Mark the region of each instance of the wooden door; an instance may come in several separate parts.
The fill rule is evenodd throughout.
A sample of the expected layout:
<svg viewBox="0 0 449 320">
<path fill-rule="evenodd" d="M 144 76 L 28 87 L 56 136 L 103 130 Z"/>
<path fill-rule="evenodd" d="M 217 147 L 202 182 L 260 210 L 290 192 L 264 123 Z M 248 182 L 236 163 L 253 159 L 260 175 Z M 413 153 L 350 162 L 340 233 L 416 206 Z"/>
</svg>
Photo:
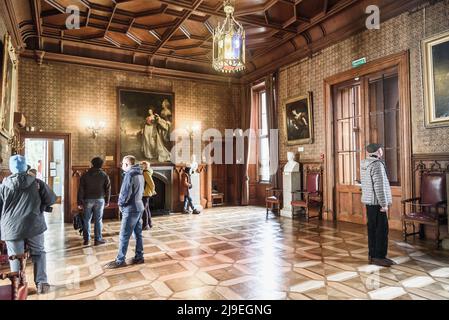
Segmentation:
<svg viewBox="0 0 449 320">
<path fill-rule="evenodd" d="M 392 68 L 384 71 L 367 75 L 350 82 L 335 86 L 333 90 L 334 104 L 334 114 L 335 124 L 334 128 L 335 164 L 335 201 L 338 220 L 356 223 L 366 223 L 366 208 L 361 202 L 360 169 L 360 161 L 365 158 L 365 147 L 370 143 L 380 143 L 384 148 L 384 157 L 393 197 L 393 204 L 389 211 L 390 221 L 390 226 L 395 229 L 401 229 L 401 212 L 400 204 L 403 194 L 401 184 L 404 172 L 401 167 L 401 152 L 402 148 L 401 135 L 402 125 L 399 98 L 398 68 Z"/>
<path fill-rule="evenodd" d="M 334 137 L 336 182 L 335 180 L 336 203 L 337 215 L 339 220 L 357 223 L 365 223 L 365 216 L 361 200 L 360 175 L 360 161 L 363 156 L 363 146 L 365 127 L 364 114 L 363 110 L 361 92 L 362 87 L 359 80 L 351 83 L 343 84 L 334 88 L 334 106 L 335 132 Z"/>
<path fill-rule="evenodd" d="M 390 226 L 395 229 L 401 229 L 401 199 L 403 198 L 402 185 L 404 179 L 401 166 L 402 148 L 401 133 L 403 130 L 403 121 L 401 121 L 401 113 L 399 99 L 399 81 L 397 68 L 393 68 L 377 73 L 366 76 L 364 80 L 365 102 L 367 113 L 365 120 L 367 131 L 365 143 L 378 143 L 383 146 L 384 154 L 383 158 L 385 161 L 387 171 L 387 175 L 390 182 L 393 199 L 393 203 L 389 210 Z"/>
</svg>

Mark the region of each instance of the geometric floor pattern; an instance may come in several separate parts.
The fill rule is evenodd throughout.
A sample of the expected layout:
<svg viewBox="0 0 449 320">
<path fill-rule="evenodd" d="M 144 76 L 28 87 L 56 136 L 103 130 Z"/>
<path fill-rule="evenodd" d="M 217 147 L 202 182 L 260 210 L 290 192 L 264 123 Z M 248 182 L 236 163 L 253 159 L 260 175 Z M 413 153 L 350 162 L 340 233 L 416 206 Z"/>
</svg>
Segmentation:
<svg viewBox="0 0 449 320">
<path fill-rule="evenodd" d="M 101 246 L 82 246 L 82 239 L 70 226 L 51 222 L 46 236 L 47 264 L 50 283 L 54 286 L 52 292 L 41 297 L 33 293 L 34 285 L 30 281 L 30 299 L 237 299 L 397 299 L 402 300 L 449 299 L 449 253 L 443 250 L 432 250 L 430 245 L 417 240 L 404 244 L 399 232 L 390 231 L 389 256 L 398 264 L 390 268 L 383 268 L 367 264 L 367 239 L 365 226 L 340 222 L 314 221 L 307 223 L 299 219 L 280 218 L 272 215 L 266 220 L 264 207 L 222 207 L 205 210 L 199 215 L 176 215 L 154 218 L 152 231 L 144 231 L 145 264 L 113 270 L 104 270 L 104 264 L 114 259 L 117 253 L 120 223 L 116 221 L 104 222 L 104 237 L 108 244 Z M 127 257 L 132 258 L 135 242 L 131 240 Z M 28 279 L 32 280 L 32 267 L 28 266 Z"/>
</svg>

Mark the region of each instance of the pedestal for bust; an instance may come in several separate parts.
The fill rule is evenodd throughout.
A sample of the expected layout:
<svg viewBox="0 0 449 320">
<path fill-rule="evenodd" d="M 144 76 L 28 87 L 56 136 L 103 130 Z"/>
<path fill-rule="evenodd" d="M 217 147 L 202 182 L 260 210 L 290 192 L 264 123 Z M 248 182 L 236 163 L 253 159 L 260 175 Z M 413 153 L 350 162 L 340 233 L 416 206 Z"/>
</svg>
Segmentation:
<svg viewBox="0 0 449 320">
<path fill-rule="evenodd" d="M 292 192 L 295 191 L 300 190 L 301 186 L 300 172 L 299 167 L 299 163 L 293 160 L 292 156 L 289 154 L 289 160 L 284 168 L 283 177 L 283 208 L 281 211 L 281 216 L 292 218 L 293 216 L 293 211 L 291 206 L 292 196 Z"/>
<path fill-rule="evenodd" d="M 195 209 L 199 211 L 203 210 L 203 208 L 201 204 L 200 189 L 200 174 L 199 174 L 196 169 L 193 173 L 192 171 L 191 178 L 192 188 L 190 192 L 192 199 L 193 204 Z"/>
</svg>

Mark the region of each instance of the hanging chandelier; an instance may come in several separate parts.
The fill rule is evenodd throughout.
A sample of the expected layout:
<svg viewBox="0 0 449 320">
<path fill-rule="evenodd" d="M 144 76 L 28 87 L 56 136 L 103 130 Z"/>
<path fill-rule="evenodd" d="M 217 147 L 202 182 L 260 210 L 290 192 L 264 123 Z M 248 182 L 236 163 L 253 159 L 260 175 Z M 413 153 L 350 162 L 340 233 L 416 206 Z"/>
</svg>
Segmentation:
<svg viewBox="0 0 449 320">
<path fill-rule="evenodd" d="M 218 25 L 213 34 L 213 67 L 215 70 L 227 73 L 242 71 L 245 67 L 245 32 L 242 25 L 234 19 L 234 7 L 231 2 L 231 0 L 224 0 L 224 10 L 226 14 L 226 18 L 222 25 Z"/>
</svg>

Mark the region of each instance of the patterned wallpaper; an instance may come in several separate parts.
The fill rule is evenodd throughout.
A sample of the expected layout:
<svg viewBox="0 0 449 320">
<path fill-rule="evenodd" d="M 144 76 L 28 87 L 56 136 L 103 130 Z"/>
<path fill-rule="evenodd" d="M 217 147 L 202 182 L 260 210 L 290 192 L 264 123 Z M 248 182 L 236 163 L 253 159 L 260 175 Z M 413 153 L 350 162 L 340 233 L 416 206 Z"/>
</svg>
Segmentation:
<svg viewBox="0 0 449 320">
<path fill-rule="evenodd" d="M 312 58 L 292 64 L 280 70 L 280 103 L 291 97 L 305 94 L 309 91 L 313 91 L 314 99 L 314 119 L 315 143 L 308 145 L 304 145 L 305 152 L 300 154 L 302 159 L 319 159 L 321 153 L 325 153 L 325 124 L 323 88 L 323 80 L 328 77 L 350 69 L 352 61 L 361 57 L 366 57 L 369 62 L 405 50 L 410 50 L 412 135 L 413 135 L 413 153 L 434 153 L 449 152 L 449 127 L 428 129 L 424 127 L 423 87 L 422 80 L 421 53 L 421 40 L 436 34 L 449 30 L 449 1 L 445 1 L 411 14 L 405 13 L 382 24 L 380 30 L 367 30 L 335 45 L 327 48 Z M 286 147 L 286 138 L 283 131 L 285 125 L 282 112 L 279 116 L 280 137 L 281 141 L 280 150 L 280 160 L 286 160 L 286 151 L 297 151 L 298 146 Z"/>
<path fill-rule="evenodd" d="M 22 59 L 20 66 L 19 108 L 25 115 L 28 120 L 29 125 L 47 131 L 72 132 L 72 165 L 87 165 L 92 157 L 99 156 L 116 155 L 117 101 L 117 88 L 121 87 L 152 90 L 175 93 L 175 125 L 182 128 L 184 124 L 194 121 L 201 121 L 202 129 L 215 128 L 221 131 L 234 126 L 234 111 L 239 100 L 232 97 L 239 91 L 227 84 L 207 84 L 184 80 L 172 80 L 153 77 L 144 74 L 87 67 L 73 64 L 46 62 L 39 66 L 33 59 Z M 86 122 L 90 119 L 106 121 L 107 127 L 96 140 L 92 139 L 89 132 L 86 128 Z"/>
</svg>

